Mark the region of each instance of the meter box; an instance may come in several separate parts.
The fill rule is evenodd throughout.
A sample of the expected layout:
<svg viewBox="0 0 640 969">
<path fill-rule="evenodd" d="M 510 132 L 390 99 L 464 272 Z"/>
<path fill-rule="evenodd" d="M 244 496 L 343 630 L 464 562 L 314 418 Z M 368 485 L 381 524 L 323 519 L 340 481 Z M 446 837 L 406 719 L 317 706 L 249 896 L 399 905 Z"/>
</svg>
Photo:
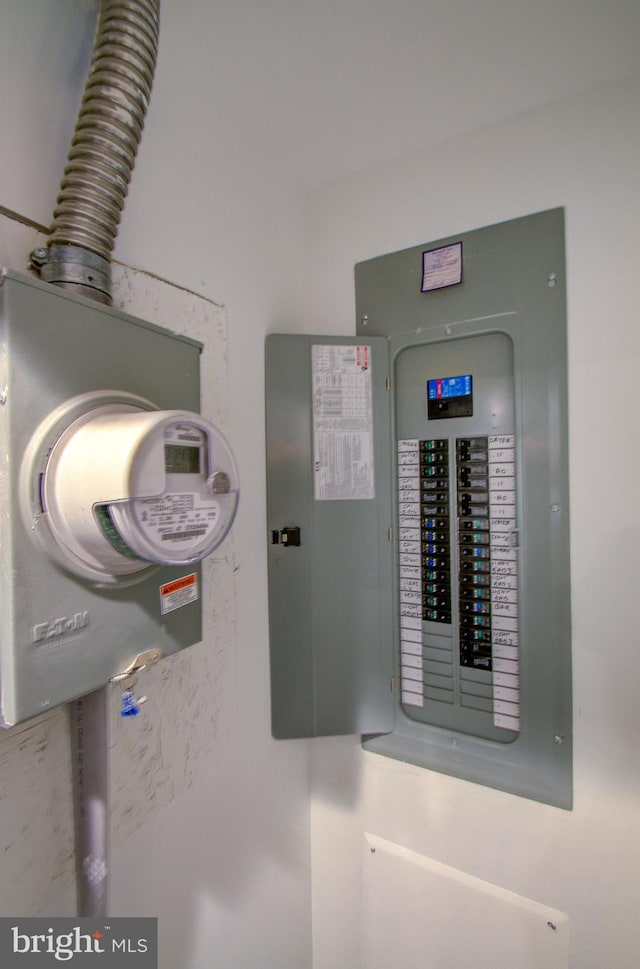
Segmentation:
<svg viewBox="0 0 640 969">
<path fill-rule="evenodd" d="M 352 338 L 273 335 L 267 339 L 267 427 L 270 620 L 273 733 L 280 737 L 359 732 L 367 749 L 566 808 L 571 806 L 571 699 L 564 240 L 563 210 L 553 210 L 373 259 L 356 266 L 357 335 Z M 292 548 L 281 541 L 282 529 L 298 528 L 300 545 Z"/>
<path fill-rule="evenodd" d="M 199 562 L 219 545 L 231 528 L 238 501 L 237 471 L 230 448 L 215 427 L 199 414 L 199 343 L 54 287 L 5 270 L 0 279 L 0 426 L 1 480 L 0 553 L 1 559 L 0 672 L 2 725 L 9 726 L 100 687 L 129 667 L 136 656 L 153 649 L 155 656 L 170 654 L 201 639 L 201 583 Z"/>
</svg>

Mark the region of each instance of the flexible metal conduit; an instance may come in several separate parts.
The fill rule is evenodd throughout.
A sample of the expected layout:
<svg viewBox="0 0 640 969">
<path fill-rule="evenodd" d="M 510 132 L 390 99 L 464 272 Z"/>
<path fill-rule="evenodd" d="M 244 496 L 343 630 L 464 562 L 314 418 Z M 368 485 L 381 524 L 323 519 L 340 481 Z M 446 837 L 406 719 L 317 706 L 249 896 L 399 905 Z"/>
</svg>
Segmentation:
<svg viewBox="0 0 640 969">
<path fill-rule="evenodd" d="M 35 250 L 30 259 L 44 280 L 79 292 L 103 303 L 111 303 L 110 259 L 149 101 L 156 60 L 159 26 L 160 0 L 102 0 L 92 63 L 55 211 L 48 248 Z M 108 686 L 104 687 L 74 702 L 70 708 L 78 916 L 96 916 L 107 914 L 109 850 L 108 752 Z"/>
<path fill-rule="evenodd" d="M 32 262 L 45 280 L 83 293 L 103 302 L 111 302 L 110 260 L 150 98 L 158 47 L 160 0 L 103 0 L 99 18 L 92 62 L 53 217 L 47 250 L 36 250 L 32 255 Z"/>
</svg>

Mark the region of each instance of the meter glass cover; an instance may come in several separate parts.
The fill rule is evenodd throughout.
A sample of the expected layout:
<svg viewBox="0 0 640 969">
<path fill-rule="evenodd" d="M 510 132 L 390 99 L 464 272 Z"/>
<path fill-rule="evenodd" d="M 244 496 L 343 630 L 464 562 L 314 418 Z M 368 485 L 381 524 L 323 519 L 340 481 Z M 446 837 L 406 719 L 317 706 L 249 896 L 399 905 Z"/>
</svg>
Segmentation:
<svg viewBox="0 0 640 969">
<path fill-rule="evenodd" d="M 200 470 L 200 448 L 180 445 L 167 444 L 165 447 L 165 467 L 166 473 L 176 473 L 197 474 Z"/>
</svg>

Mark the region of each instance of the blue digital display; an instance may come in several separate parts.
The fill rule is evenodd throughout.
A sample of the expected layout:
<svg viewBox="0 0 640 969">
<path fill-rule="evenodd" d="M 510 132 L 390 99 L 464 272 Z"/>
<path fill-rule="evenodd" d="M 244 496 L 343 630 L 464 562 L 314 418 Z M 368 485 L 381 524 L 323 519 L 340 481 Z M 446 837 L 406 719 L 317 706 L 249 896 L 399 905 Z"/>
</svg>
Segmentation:
<svg viewBox="0 0 640 969">
<path fill-rule="evenodd" d="M 428 397 L 429 400 L 446 400 L 468 396 L 472 395 L 472 376 L 468 374 L 451 377 L 432 379 L 427 381 Z"/>
</svg>

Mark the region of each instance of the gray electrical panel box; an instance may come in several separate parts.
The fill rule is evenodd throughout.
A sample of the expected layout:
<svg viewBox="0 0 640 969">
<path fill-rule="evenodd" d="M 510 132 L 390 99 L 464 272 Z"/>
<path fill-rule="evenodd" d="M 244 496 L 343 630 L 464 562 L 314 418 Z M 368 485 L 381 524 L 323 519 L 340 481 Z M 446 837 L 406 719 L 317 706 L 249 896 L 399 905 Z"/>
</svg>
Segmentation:
<svg viewBox="0 0 640 969">
<path fill-rule="evenodd" d="M 357 335 L 353 339 L 278 335 L 267 338 L 267 424 L 273 734 L 284 737 L 360 732 L 367 749 L 569 809 L 572 803 L 569 539 L 564 235 L 562 210 L 552 210 L 376 258 L 356 266 Z"/>
<path fill-rule="evenodd" d="M 203 484 L 222 480 L 220 471 L 207 479 L 212 461 L 229 457 L 211 425 L 199 416 L 199 344 L 148 323 L 7 270 L 0 277 L 0 650 L 1 724 L 7 727 L 100 687 L 129 667 L 138 655 L 151 650 L 161 657 L 201 639 L 199 542 L 216 540 L 222 526 L 229 528 L 237 499 L 234 469 L 225 465 L 226 494 L 210 495 Z"/>
</svg>

